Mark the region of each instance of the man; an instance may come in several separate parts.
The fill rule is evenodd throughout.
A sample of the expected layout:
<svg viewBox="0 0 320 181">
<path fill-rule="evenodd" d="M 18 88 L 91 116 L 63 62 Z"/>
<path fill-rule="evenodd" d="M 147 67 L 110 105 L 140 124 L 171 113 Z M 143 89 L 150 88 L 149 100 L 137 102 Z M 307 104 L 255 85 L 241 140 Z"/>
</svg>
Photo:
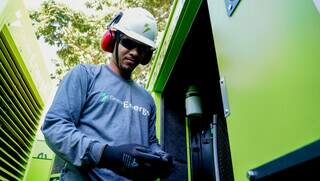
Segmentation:
<svg viewBox="0 0 320 181">
<path fill-rule="evenodd" d="M 131 74 L 138 64 L 146 64 L 150 61 L 152 53 L 155 48 L 155 40 L 157 32 L 155 19 L 147 10 L 140 8 L 132 8 L 118 14 L 109 25 L 101 45 L 104 50 L 113 53 L 111 61 L 108 65 L 78 65 L 66 75 L 60 85 L 53 102 L 46 116 L 42 129 L 47 143 L 53 151 L 67 162 L 61 174 L 61 180 L 109 180 L 151 180 L 168 174 L 172 165 L 172 157 L 160 149 L 155 133 L 155 118 L 156 110 L 154 102 L 150 94 L 131 79 Z"/>
</svg>

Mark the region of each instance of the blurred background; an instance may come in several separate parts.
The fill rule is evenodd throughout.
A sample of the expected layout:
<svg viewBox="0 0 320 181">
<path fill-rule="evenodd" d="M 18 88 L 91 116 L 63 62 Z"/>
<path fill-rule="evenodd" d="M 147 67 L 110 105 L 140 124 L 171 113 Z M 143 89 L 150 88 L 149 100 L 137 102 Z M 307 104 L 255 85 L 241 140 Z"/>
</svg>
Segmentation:
<svg viewBox="0 0 320 181">
<path fill-rule="evenodd" d="M 50 77 L 57 82 L 62 79 L 63 75 L 69 70 L 77 64 L 82 63 L 97 64 L 106 63 L 110 59 L 110 55 L 100 50 L 100 41 L 106 29 L 107 24 L 116 13 L 128 7 L 142 6 L 149 10 L 157 19 L 159 32 L 157 40 L 161 39 L 173 0 L 161 0 L 157 1 L 151 0 L 80 0 L 76 1 L 68 0 L 42 0 L 32 1 L 24 0 L 25 5 L 29 12 L 36 35 L 41 46 L 42 52 L 49 65 Z M 144 67 L 138 67 L 133 74 L 133 78 L 141 85 L 145 86 L 147 79 L 147 75 L 153 65 L 151 64 Z"/>
</svg>

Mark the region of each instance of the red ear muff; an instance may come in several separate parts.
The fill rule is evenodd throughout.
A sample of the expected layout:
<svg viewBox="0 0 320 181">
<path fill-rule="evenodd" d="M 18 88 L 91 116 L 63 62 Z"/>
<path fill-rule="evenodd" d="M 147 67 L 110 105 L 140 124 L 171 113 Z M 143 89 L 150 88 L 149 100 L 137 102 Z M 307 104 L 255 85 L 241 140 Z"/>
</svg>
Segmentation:
<svg viewBox="0 0 320 181">
<path fill-rule="evenodd" d="M 116 36 L 116 31 L 112 30 L 112 26 L 113 24 L 117 24 L 121 18 L 123 14 L 122 12 L 119 12 L 112 20 L 107 27 L 107 31 L 102 38 L 101 43 L 101 48 L 105 51 L 112 53 L 113 51 L 114 45 L 116 40 L 115 34 Z"/>
<path fill-rule="evenodd" d="M 105 51 L 112 53 L 113 51 L 115 40 L 115 32 L 110 30 L 108 30 L 104 35 L 102 38 L 101 43 L 101 48 Z"/>
</svg>

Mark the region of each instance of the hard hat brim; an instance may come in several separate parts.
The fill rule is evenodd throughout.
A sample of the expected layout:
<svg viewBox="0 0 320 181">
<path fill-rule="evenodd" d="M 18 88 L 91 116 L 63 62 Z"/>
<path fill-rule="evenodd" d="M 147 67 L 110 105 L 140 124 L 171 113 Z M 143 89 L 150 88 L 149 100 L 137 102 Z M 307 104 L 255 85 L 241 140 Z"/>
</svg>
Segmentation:
<svg viewBox="0 0 320 181">
<path fill-rule="evenodd" d="M 154 42 L 147 38 L 139 34 L 132 31 L 127 30 L 124 28 L 120 26 L 115 25 L 114 28 L 118 30 L 126 35 L 131 38 L 136 40 L 153 48 L 156 49 L 155 44 Z"/>
</svg>

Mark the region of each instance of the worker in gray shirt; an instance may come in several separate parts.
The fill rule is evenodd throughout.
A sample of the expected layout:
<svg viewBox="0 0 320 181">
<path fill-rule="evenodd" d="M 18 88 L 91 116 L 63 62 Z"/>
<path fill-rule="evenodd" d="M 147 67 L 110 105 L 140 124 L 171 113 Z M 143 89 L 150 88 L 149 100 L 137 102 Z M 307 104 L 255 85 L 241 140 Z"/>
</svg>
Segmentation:
<svg viewBox="0 0 320 181">
<path fill-rule="evenodd" d="M 103 50 L 113 53 L 111 61 L 108 65 L 87 65 L 81 64 L 72 69 L 63 79 L 58 89 L 53 102 L 46 116 L 42 129 L 47 144 L 56 154 L 66 161 L 66 165 L 61 174 L 61 180 L 69 181 L 74 180 L 106 180 L 110 181 L 135 180 L 153 180 L 159 177 L 165 177 L 169 174 L 172 167 L 172 157 L 161 149 L 155 134 L 156 107 L 152 97 L 146 90 L 135 83 L 131 78 L 132 72 L 138 64 L 148 64 L 155 49 L 155 40 L 157 33 L 156 19 L 146 10 L 142 8 L 131 8 L 116 15 L 108 26 L 107 30 L 102 39 L 101 46 Z"/>
</svg>

